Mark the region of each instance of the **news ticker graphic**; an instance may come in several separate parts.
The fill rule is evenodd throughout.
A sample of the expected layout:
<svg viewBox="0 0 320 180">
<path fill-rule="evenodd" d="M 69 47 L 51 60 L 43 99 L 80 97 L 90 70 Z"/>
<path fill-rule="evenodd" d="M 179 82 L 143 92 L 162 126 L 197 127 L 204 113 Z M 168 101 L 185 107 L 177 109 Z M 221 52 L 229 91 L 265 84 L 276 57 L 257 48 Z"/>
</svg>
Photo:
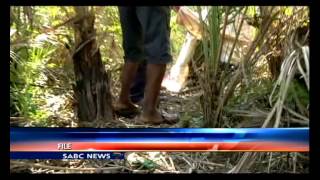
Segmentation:
<svg viewBox="0 0 320 180">
<path fill-rule="evenodd" d="M 124 159 L 125 157 L 125 152 L 16 152 L 12 153 L 11 151 L 10 159 L 106 159 L 111 160 L 120 159 Z"/>
<path fill-rule="evenodd" d="M 116 128 L 112 129 L 76 128 L 10 128 L 10 149 L 12 157 L 19 153 L 22 157 L 22 152 L 37 153 L 41 152 L 48 153 L 63 153 L 81 152 L 85 153 L 96 152 L 117 152 L 140 151 L 262 151 L 293 152 L 309 152 L 309 128 L 224 128 L 226 129 L 194 128 L 183 129 L 177 128 L 169 128 L 135 129 L 131 128 L 125 129 Z"/>
</svg>

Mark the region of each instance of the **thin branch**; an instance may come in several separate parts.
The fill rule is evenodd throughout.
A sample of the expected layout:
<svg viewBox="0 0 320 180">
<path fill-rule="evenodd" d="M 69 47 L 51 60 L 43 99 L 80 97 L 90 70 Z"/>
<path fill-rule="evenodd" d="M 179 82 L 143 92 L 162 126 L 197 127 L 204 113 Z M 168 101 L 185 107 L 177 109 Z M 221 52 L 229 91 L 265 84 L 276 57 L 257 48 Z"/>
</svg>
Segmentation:
<svg viewBox="0 0 320 180">
<path fill-rule="evenodd" d="M 37 163 L 36 164 L 21 162 L 13 161 L 15 162 L 9 162 L 15 165 L 18 165 L 30 167 L 41 168 L 55 170 L 72 171 L 99 171 L 112 170 L 116 170 L 126 168 L 122 166 L 117 167 L 113 167 L 97 168 L 74 168 L 62 167 L 46 165 L 41 164 Z"/>
<path fill-rule="evenodd" d="M 95 40 L 95 36 L 96 37 L 94 34 L 93 36 L 89 38 L 89 39 L 82 43 L 81 43 L 79 47 L 75 50 L 74 55 L 76 54 L 81 50 L 89 43 L 94 40 Z"/>
<path fill-rule="evenodd" d="M 284 106 L 285 109 L 291 114 L 305 121 L 309 122 L 309 118 L 306 117 L 301 115 L 298 113 L 289 108 L 290 107 Z"/>
</svg>

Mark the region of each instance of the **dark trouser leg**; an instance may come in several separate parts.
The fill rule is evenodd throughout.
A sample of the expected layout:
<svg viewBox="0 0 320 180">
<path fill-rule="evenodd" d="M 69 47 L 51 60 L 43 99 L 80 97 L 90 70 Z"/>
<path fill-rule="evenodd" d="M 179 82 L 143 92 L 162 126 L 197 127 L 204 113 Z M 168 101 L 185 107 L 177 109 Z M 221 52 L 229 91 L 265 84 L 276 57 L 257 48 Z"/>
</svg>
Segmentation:
<svg viewBox="0 0 320 180">
<path fill-rule="evenodd" d="M 137 103 L 141 101 L 144 97 L 144 91 L 146 83 L 146 72 L 147 66 L 145 62 L 144 62 L 140 64 L 137 71 L 136 76 L 130 90 L 130 98 L 133 103 Z"/>
</svg>

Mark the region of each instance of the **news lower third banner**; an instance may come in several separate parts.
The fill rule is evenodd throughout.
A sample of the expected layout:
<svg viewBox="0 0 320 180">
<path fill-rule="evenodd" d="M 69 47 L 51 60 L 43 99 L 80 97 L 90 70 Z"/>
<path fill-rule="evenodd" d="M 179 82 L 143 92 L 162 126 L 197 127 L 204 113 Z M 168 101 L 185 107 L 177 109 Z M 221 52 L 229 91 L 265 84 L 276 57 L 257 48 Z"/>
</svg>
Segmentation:
<svg viewBox="0 0 320 180">
<path fill-rule="evenodd" d="M 227 128 L 223 129 L 197 128 L 190 128 L 186 129 L 176 128 L 128 129 L 121 129 L 117 128 L 111 129 L 79 128 L 10 128 L 10 153 L 11 159 L 66 159 L 70 158 L 97 159 L 124 159 L 124 152 L 143 151 L 220 151 L 250 151 L 254 152 L 258 151 L 279 152 L 309 152 L 309 128 Z"/>
</svg>

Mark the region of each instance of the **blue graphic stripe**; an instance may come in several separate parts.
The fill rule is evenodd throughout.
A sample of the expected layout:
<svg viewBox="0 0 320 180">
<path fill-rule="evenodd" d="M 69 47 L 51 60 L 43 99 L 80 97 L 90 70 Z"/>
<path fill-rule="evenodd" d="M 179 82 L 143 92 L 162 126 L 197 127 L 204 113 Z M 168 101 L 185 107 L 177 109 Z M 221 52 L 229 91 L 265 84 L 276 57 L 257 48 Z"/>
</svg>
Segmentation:
<svg viewBox="0 0 320 180">
<path fill-rule="evenodd" d="M 85 141 L 96 142 L 238 142 L 261 141 L 287 142 L 304 143 L 309 143 L 309 128 L 230 128 L 226 129 L 192 128 L 185 129 L 179 128 L 140 129 L 105 129 L 83 128 L 11 128 L 10 133 L 10 137 L 11 143 L 23 142 L 56 141 L 64 141 L 81 142 Z"/>
<path fill-rule="evenodd" d="M 10 159 L 124 159 L 125 157 L 125 153 L 123 152 L 10 152 Z"/>
</svg>

